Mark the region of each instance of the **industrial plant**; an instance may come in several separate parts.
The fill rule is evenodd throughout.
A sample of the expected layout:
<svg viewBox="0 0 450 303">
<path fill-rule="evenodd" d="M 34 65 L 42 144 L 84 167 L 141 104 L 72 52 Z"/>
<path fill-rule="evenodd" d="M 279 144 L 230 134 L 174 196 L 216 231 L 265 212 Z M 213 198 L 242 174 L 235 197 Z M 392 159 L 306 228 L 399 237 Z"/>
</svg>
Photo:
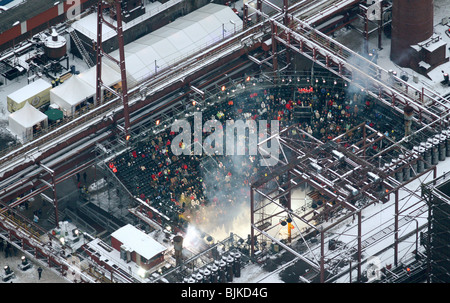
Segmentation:
<svg viewBox="0 0 450 303">
<path fill-rule="evenodd" d="M 450 6 L 446 0 L 64 0 L 0 0 L 0 267 L 0 283 L 178 283 L 182 285 L 252 283 L 450 283 L 449 245 L 450 241 Z"/>
</svg>

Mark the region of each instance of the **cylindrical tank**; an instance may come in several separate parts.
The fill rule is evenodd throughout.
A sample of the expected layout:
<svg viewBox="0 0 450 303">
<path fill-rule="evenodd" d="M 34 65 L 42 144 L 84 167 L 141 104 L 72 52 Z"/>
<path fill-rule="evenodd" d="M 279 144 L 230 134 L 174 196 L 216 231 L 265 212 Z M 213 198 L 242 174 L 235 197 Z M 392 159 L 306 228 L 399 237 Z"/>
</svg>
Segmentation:
<svg viewBox="0 0 450 303">
<path fill-rule="evenodd" d="M 205 269 L 203 273 L 204 279 L 204 283 L 210 283 L 211 281 L 211 271 L 209 269 Z"/>
<path fill-rule="evenodd" d="M 403 170 L 402 169 L 398 170 L 395 174 L 395 179 L 400 182 L 403 182 Z"/>
<path fill-rule="evenodd" d="M 211 267 L 211 283 L 216 283 L 218 282 L 219 268 L 216 264 L 213 264 Z"/>
<path fill-rule="evenodd" d="M 234 273 L 233 274 L 234 266 L 234 258 L 232 256 L 228 256 L 226 259 L 227 276 L 227 280 L 228 282 L 232 282 L 233 281 Z"/>
<path fill-rule="evenodd" d="M 412 157 L 413 159 L 411 163 L 411 167 L 410 176 L 413 177 L 418 173 L 418 159 L 420 154 L 419 151 L 419 146 L 414 146 L 413 149 L 413 155 Z"/>
<path fill-rule="evenodd" d="M 439 140 L 438 140 L 435 138 L 429 138 L 428 141 L 432 146 L 432 165 L 434 165 L 438 164 L 439 160 L 439 149 L 438 151 Z"/>
<path fill-rule="evenodd" d="M 417 166 L 417 173 L 422 173 L 424 171 L 425 167 L 425 162 L 423 160 L 419 160 L 418 159 Z M 423 159 L 423 158 L 425 154 L 425 147 L 423 146 L 419 146 L 419 153 L 422 158 Z"/>
<path fill-rule="evenodd" d="M 44 42 L 44 50 L 45 54 L 49 59 L 58 60 L 63 57 L 66 53 L 66 47 L 67 43 L 65 38 L 59 35 L 53 27 L 51 36 L 46 38 Z"/>
<path fill-rule="evenodd" d="M 203 283 L 204 276 L 200 273 L 198 273 L 195 278 L 197 283 Z"/>
<path fill-rule="evenodd" d="M 223 260 L 221 260 L 219 264 L 219 282 L 222 283 L 226 283 L 227 281 L 226 274 L 227 274 L 226 270 L 227 265 L 225 261 Z"/>
<path fill-rule="evenodd" d="M 424 148 L 425 148 L 424 153 L 424 158 L 425 162 L 424 164 L 424 168 L 427 169 L 431 167 L 431 163 L 432 157 L 431 155 L 432 151 L 432 144 L 428 142 L 422 142 L 421 145 L 423 144 Z"/>
<path fill-rule="evenodd" d="M 393 0 L 392 9 L 392 21 L 391 52 L 390 56 L 392 61 L 403 67 L 411 67 L 419 62 L 413 62 L 410 60 L 417 60 L 410 54 L 414 53 L 410 46 L 429 39 L 433 33 L 433 21 L 434 13 L 433 0 Z"/>
<path fill-rule="evenodd" d="M 396 180 L 400 182 L 403 182 L 403 170 L 399 168 L 400 166 L 399 160 L 397 159 L 393 159 L 390 164 L 393 169 L 396 170 L 395 174 L 393 175 Z"/>
<path fill-rule="evenodd" d="M 437 135 L 436 136 L 436 137 L 439 142 L 438 148 L 439 152 L 439 161 L 445 161 L 446 155 L 446 140 L 447 140 L 445 135 L 441 134 Z"/>
<path fill-rule="evenodd" d="M 241 275 L 241 266 L 240 262 L 241 258 L 241 254 L 238 252 L 237 252 L 233 254 L 234 260 L 234 273 L 235 277 L 239 278 Z"/>
<path fill-rule="evenodd" d="M 445 130 L 441 133 L 446 136 L 445 144 L 446 150 L 446 157 L 450 157 L 450 130 Z"/>
<path fill-rule="evenodd" d="M 408 181 L 410 178 L 410 167 L 409 165 L 405 165 L 405 157 L 403 154 L 399 155 L 399 162 L 401 165 L 404 165 L 403 167 L 402 170 L 403 178 L 404 179 L 400 181 Z"/>
</svg>

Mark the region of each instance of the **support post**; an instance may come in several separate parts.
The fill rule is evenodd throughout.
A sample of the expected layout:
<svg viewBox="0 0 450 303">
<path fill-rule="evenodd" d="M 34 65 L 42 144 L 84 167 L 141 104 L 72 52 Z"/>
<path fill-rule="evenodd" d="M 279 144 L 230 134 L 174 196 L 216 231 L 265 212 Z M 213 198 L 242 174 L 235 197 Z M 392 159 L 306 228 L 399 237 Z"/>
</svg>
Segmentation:
<svg viewBox="0 0 450 303">
<path fill-rule="evenodd" d="M 368 38 L 369 35 L 368 30 L 368 21 L 369 23 L 367 11 L 366 9 L 364 16 L 364 48 L 365 54 L 367 54 L 369 53 Z"/>
<path fill-rule="evenodd" d="M 395 200 L 394 226 L 394 265 L 397 266 L 398 266 L 398 230 L 399 226 L 398 226 L 399 206 L 399 194 L 397 189 L 395 192 Z"/>
<path fill-rule="evenodd" d="M 360 209 L 358 212 L 358 237 L 357 241 L 358 249 L 358 258 L 357 273 L 357 277 L 359 283 L 361 280 L 361 275 L 362 269 L 361 271 L 362 263 L 361 265 L 362 255 L 362 214 Z"/>
<path fill-rule="evenodd" d="M 99 0 L 97 8 L 97 47 L 96 51 L 97 55 L 96 71 L 97 73 L 96 82 L 96 97 L 97 107 L 101 102 L 101 89 L 103 86 L 101 71 L 102 62 L 102 57 L 109 54 L 104 53 L 102 47 L 102 24 L 104 23 L 116 31 L 117 34 L 119 54 L 119 59 L 117 63 L 120 69 L 121 77 L 121 90 L 120 95 L 123 104 L 124 120 L 124 133 L 125 138 L 128 138 L 130 125 L 128 101 L 127 82 L 125 60 L 123 32 L 122 20 L 121 1 L 117 0 L 114 0 L 114 6 L 116 13 L 116 26 L 114 26 L 110 23 L 105 21 L 103 17 L 103 5 L 102 0 Z"/>
<path fill-rule="evenodd" d="M 380 17 L 378 29 L 378 49 L 380 50 L 384 49 L 382 47 L 382 40 L 383 22 L 383 1 L 384 0 L 380 1 Z"/>
<path fill-rule="evenodd" d="M 243 11 L 243 28 L 245 31 L 248 27 L 248 8 L 247 4 L 244 4 Z"/>
<path fill-rule="evenodd" d="M 97 8 L 97 31 L 96 54 L 96 106 L 99 106 L 102 102 L 101 90 L 102 84 L 102 72 L 101 74 L 102 68 L 102 22 L 103 24 L 102 12 L 103 8 L 102 1 L 98 1 Z"/>
<path fill-rule="evenodd" d="M 275 38 L 277 34 L 277 27 L 274 21 L 272 19 L 271 22 L 271 28 L 272 34 L 271 32 L 272 38 L 272 43 L 273 69 L 275 73 L 278 69 L 277 47 L 277 39 Z"/>
<path fill-rule="evenodd" d="M 127 87 L 127 81 L 125 61 L 124 44 L 123 35 L 122 18 L 121 5 L 121 1 L 115 0 L 116 11 L 117 33 L 119 47 L 120 65 L 121 76 L 122 88 L 122 98 L 124 111 L 125 129 L 125 135 L 126 137 L 129 133 L 130 122 L 129 119 L 128 96 Z"/>
<path fill-rule="evenodd" d="M 261 12 L 262 12 L 262 0 L 257 0 L 257 10 Z M 261 20 L 261 14 L 257 14 L 257 22 L 258 24 Z"/>
<path fill-rule="evenodd" d="M 251 236 L 250 243 L 251 247 L 250 254 L 253 258 L 255 252 L 254 245 L 254 204 L 254 190 L 251 186 L 250 191 L 250 204 L 251 202 L 250 209 L 251 223 L 250 238 Z"/>
<path fill-rule="evenodd" d="M 320 264 L 320 281 L 321 283 L 325 283 L 325 265 L 324 267 L 325 260 L 324 251 L 325 251 L 324 247 L 325 243 L 324 242 L 324 238 L 325 236 L 323 231 L 322 230 L 320 234 L 321 236 L 321 245 Z"/>
</svg>

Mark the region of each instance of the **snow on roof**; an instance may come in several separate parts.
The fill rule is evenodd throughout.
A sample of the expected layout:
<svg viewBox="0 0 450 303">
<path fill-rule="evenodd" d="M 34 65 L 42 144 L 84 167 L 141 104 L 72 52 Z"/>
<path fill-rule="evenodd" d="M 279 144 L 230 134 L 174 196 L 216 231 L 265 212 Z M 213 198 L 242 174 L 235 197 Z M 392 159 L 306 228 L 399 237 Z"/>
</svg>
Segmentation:
<svg viewBox="0 0 450 303">
<path fill-rule="evenodd" d="M 430 52 L 432 52 L 441 47 L 447 45 L 447 43 L 442 37 L 444 36 L 437 35 L 435 32 L 431 37 L 415 45 L 411 45 L 411 47 L 415 49 L 416 51 L 420 51 L 422 48 Z"/>
<path fill-rule="evenodd" d="M 10 113 L 9 119 L 16 121 L 17 123 L 21 125 L 25 128 L 29 128 L 47 119 L 48 117 L 43 113 L 37 109 L 27 102 L 26 102 L 24 106 L 19 110 L 11 114 Z"/>
<path fill-rule="evenodd" d="M 130 43 L 125 46 L 126 66 L 130 78 L 128 80 L 136 83 L 164 68 L 184 58 L 198 50 L 219 41 L 225 37 L 232 35 L 235 30 L 240 30 L 242 26 L 242 21 L 231 8 L 227 6 L 210 3 L 185 16 L 179 18 L 165 26 Z M 104 62 L 115 70 L 119 71 L 118 65 L 110 61 Z M 110 55 L 117 59 L 119 58 L 119 51 L 115 50 Z"/>
<path fill-rule="evenodd" d="M 38 93 L 43 91 L 52 87 L 52 85 L 43 79 L 39 79 L 35 81 L 16 91 L 7 96 L 7 97 L 18 103 L 25 101 L 34 96 Z"/>
<path fill-rule="evenodd" d="M 93 96 L 96 92 L 95 87 L 95 83 L 90 84 L 89 82 L 85 82 L 80 75 L 74 75 L 64 82 L 64 83 L 57 86 L 51 90 L 51 97 L 53 95 L 57 96 L 63 100 L 70 105 L 76 105 L 80 103 L 85 100 L 85 98 Z"/>
<path fill-rule="evenodd" d="M 166 250 L 167 248 L 145 233 L 137 228 L 130 224 L 128 224 L 123 227 L 117 230 L 110 235 L 122 243 L 122 244 L 146 259 L 151 259 L 156 255 Z"/>
<path fill-rule="evenodd" d="M 103 84 L 107 86 L 111 86 L 120 82 L 121 78 L 120 73 L 117 72 L 108 66 L 109 65 L 102 64 L 102 69 L 101 71 Z M 95 87 L 96 79 L 96 68 L 91 68 L 79 74 L 79 78 L 90 85 Z"/>
<path fill-rule="evenodd" d="M 145 3 L 145 14 L 142 15 L 128 22 L 123 21 L 123 30 L 125 31 L 130 28 L 138 24 L 143 21 L 148 19 L 158 14 L 183 1 L 184 0 L 168 0 L 163 5 L 160 1 L 156 1 Z M 74 29 L 83 34 L 87 37 L 93 40 L 97 40 L 97 14 L 98 13 L 94 12 L 74 22 L 71 26 Z M 115 36 L 116 36 L 116 31 L 104 23 L 102 25 L 102 37 L 103 41 L 105 41 Z M 108 16 L 104 16 L 106 20 L 115 26 L 118 23 L 114 20 Z"/>
</svg>

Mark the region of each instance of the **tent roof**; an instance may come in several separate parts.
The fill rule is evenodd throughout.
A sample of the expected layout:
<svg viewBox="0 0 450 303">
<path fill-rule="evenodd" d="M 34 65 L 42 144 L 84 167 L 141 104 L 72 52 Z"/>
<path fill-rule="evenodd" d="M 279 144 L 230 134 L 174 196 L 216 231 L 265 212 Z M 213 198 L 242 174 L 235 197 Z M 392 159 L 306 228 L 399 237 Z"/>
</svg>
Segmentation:
<svg viewBox="0 0 450 303">
<path fill-rule="evenodd" d="M 76 105 L 80 103 L 85 100 L 85 98 L 93 96 L 96 92 L 95 87 L 95 82 L 91 84 L 82 80 L 81 74 L 79 75 L 75 75 L 71 77 L 62 84 L 56 87 L 51 90 L 52 93 L 71 105 Z"/>
<path fill-rule="evenodd" d="M 137 253 L 147 259 L 150 259 L 156 255 L 166 250 L 167 248 L 145 233 L 137 228 L 130 224 L 128 224 L 112 233 L 111 236 L 119 241 L 126 247 Z"/>
<path fill-rule="evenodd" d="M 108 65 L 102 64 L 102 78 L 101 76 L 103 83 L 107 86 L 111 86 L 120 82 L 121 78 L 120 73 L 114 70 L 110 67 Z M 96 68 L 91 68 L 84 72 L 79 74 L 80 79 L 87 83 L 91 86 L 96 86 Z"/>
<path fill-rule="evenodd" d="M 218 4 L 210 3 L 185 16 L 179 18 L 165 26 L 130 43 L 125 46 L 125 62 L 128 74 L 129 81 L 136 82 L 155 73 L 155 60 L 159 70 L 166 67 L 204 47 L 212 44 L 222 39 L 224 35 L 228 36 L 234 33 L 234 29 L 239 30 L 242 25 L 242 21 L 230 7 Z M 110 61 L 105 61 L 110 67 L 117 71 L 118 67 Z M 115 50 L 110 55 L 117 59 L 119 58 L 119 51 Z"/>
<path fill-rule="evenodd" d="M 25 128 L 29 128 L 49 118 L 43 113 L 37 109 L 27 102 L 26 102 L 24 106 L 19 110 L 11 114 L 10 114 L 9 118 L 15 121 L 19 124 L 23 126 Z"/>
</svg>

